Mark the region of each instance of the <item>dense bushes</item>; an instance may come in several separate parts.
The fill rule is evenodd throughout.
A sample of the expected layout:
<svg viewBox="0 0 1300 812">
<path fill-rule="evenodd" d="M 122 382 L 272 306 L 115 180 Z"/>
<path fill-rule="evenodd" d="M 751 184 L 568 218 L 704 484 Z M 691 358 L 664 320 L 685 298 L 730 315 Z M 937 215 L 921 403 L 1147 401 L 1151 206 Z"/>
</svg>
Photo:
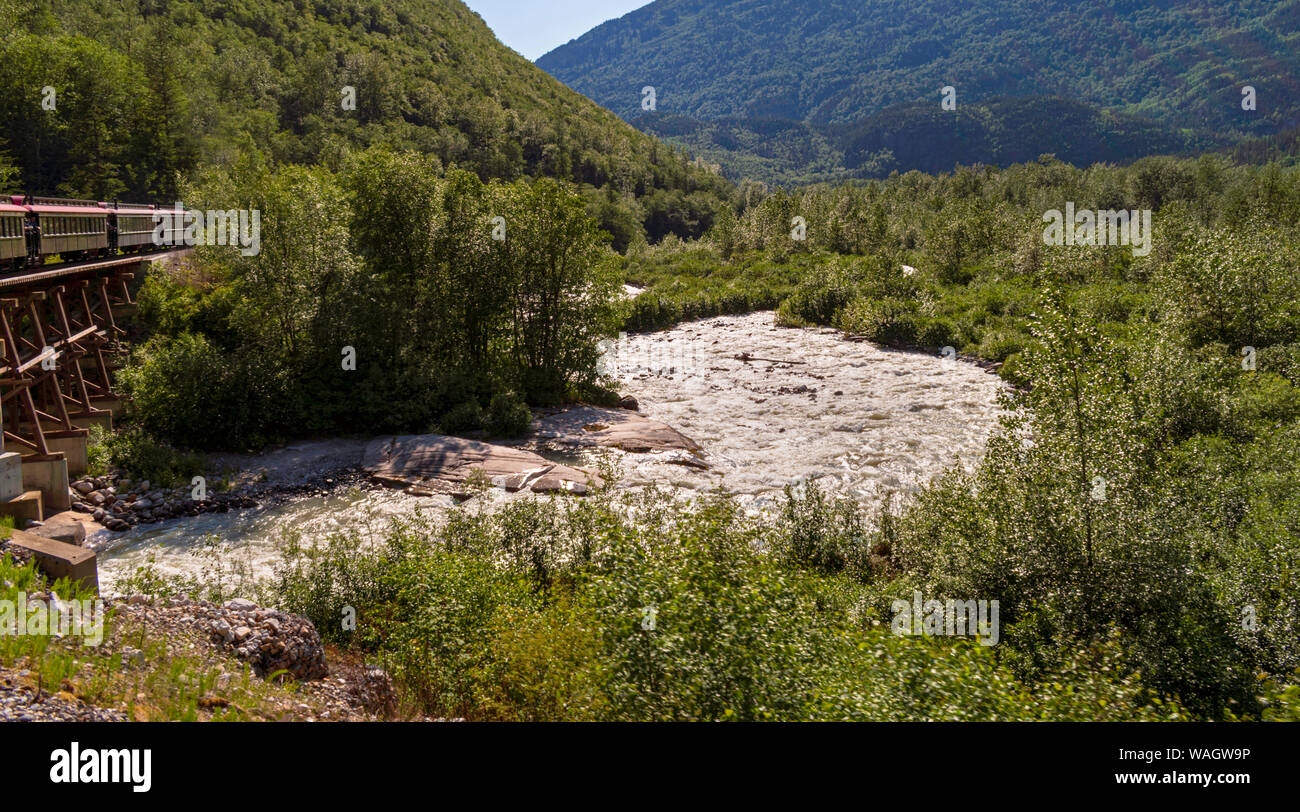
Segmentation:
<svg viewBox="0 0 1300 812">
<path fill-rule="evenodd" d="M 285 420 L 297 402 L 288 370 L 278 363 L 279 357 L 250 351 L 238 352 L 218 348 L 201 335 L 185 332 L 174 338 L 159 337 L 137 350 L 136 363 L 122 374 L 123 389 L 132 399 L 132 413 L 140 424 L 159 437 L 198 450 L 254 450 L 293 428 L 293 422 Z"/>
<path fill-rule="evenodd" d="M 973 477 L 953 474 L 926 491 L 898 517 L 895 550 L 899 567 L 935 591 L 952 596 L 1000 596 L 1007 642 L 1022 674 L 1032 673 L 1080 643 L 1120 630 L 1128 660 L 1152 689 L 1178 697 L 1197 714 L 1256 713 L 1255 673 L 1289 674 L 1300 655 L 1292 629 L 1298 592 L 1280 580 L 1290 577 L 1297 527 L 1289 495 L 1273 490 L 1278 478 L 1300 474 L 1286 450 L 1294 444 L 1293 430 L 1277 431 L 1275 417 L 1293 421 L 1296 390 L 1285 380 L 1232 365 L 1231 354 L 1218 349 L 1218 375 L 1205 376 L 1200 365 L 1150 351 L 1163 343 L 1155 337 L 1136 347 L 1118 346 L 1049 295 L 1036 328 L 1036 343 L 1024 355 L 1024 374 L 1030 382 Z"/>
<path fill-rule="evenodd" d="M 614 497 L 609 492 L 580 501 L 516 502 L 493 514 L 457 513 L 442 527 L 418 520 L 397 524 L 369 550 L 348 536 L 290 549 L 267 598 L 312 618 L 326 637 L 376 656 L 398 676 L 411 710 L 442 716 L 517 720 L 1146 719 L 1179 717 L 1177 704 L 1157 702 L 1125 668 L 1111 639 L 1078 651 L 1035 681 L 1017 679 L 992 649 L 968 642 L 904 639 L 875 624 L 881 599 L 868 584 L 872 567 L 847 564 L 857 554 L 821 556 L 813 550 L 845 550 L 864 525 L 847 502 L 832 508 L 819 495 L 790 495 L 786 521 L 769 522 L 747 517 L 730 497 L 716 494 L 691 507 L 664 493 Z M 348 606 L 358 610 L 355 630 L 340 622 Z M 822 527 L 842 539 L 819 538 Z M 798 526 L 803 539 L 787 537 Z"/>
<path fill-rule="evenodd" d="M 525 403 L 551 404 L 596 386 L 596 341 L 614 329 L 616 284 L 612 260 L 580 196 L 552 181 L 483 184 L 472 173 L 443 171 L 430 160 L 376 150 L 359 156 L 340 177 L 323 170 L 244 168 L 234 173 L 212 173 L 194 191 L 194 200 L 239 198 L 263 213 L 262 253 L 249 257 L 203 249 L 204 279 L 151 279 L 141 294 L 141 315 L 156 335 L 139 349 L 125 377 L 139 423 L 165 441 L 202 449 L 253 448 L 284 437 L 369 430 L 425 431 L 439 422 L 449 431 L 483 428 L 496 435 L 518 434 L 529 424 Z"/>
</svg>

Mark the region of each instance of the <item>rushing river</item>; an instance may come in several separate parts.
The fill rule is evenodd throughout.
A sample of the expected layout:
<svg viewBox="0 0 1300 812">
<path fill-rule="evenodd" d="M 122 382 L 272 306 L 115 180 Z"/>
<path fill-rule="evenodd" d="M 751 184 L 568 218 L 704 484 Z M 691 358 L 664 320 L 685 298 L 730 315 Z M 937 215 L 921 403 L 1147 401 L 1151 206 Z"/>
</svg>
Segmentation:
<svg viewBox="0 0 1300 812">
<path fill-rule="evenodd" d="M 758 509 L 778 495 L 785 486 L 813 478 L 827 489 L 869 499 L 882 490 L 912 490 L 952 465 L 977 461 L 998 418 L 999 379 L 972 365 L 923 354 L 883 349 L 869 343 L 846 341 L 830 329 L 787 329 L 775 327 L 771 311 L 691 322 L 663 332 L 631 336 L 610 348 L 611 368 L 623 383 L 622 390 L 639 399 L 641 413 L 675 428 L 700 443 L 708 469 L 680 464 L 680 454 L 616 454 L 621 487 L 634 488 L 654 482 L 697 491 L 724 485 Z M 162 571 L 199 574 L 206 559 L 193 553 L 214 537 L 236 546 L 236 555 L 258 573 L 269 572 L 277 557 L 277 543 L 289 533 L 312 539 L 342 529 L 360 529 L 363 535 L 381 531 L 391 518 L 422 512 L 435 515 L 453 507 L 450 497 L 414 498 L 398 491 L 340 488 L 325 495 L 305 497 L 266 507 L 140 526 L 123 534 L 100 533 L 91 543 L 99 550 L 101 582 L 111 589 L 114 582 L 150 560 Z M 278 455 L 305 475 L 315 466 L 336 467 L 359 455 L 359 443 L 342 440 L 314 458 L 312 443 L 293 447 L 303 453 Z M 518 497 L 496 490 L 481 498 L 494 505 Z M 591 457 L 546 454 L 561 463 L 592 462 Z"/>
</svg>

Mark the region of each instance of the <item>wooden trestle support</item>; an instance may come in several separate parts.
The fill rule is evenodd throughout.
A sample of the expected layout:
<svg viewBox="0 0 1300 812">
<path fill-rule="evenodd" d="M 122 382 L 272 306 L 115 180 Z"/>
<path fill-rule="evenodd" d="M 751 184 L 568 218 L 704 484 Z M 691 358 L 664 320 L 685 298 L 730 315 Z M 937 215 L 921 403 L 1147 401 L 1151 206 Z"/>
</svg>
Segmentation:
<svg viewBox="0 0 1300 812">
<path fill-rule="evenodd" d="M 0 340 L 4 345 L 0 358 L 0 412 L 5 450 L 21 452 L 23 463 L 60 459 L 57 440 L 88 437 L 90 423 L 108 420 L 118 400 L 113 391 L 112 361 L 122 350 L 120 340 L 124 333 L 115 320 L 114 309 L 134 304 L 127 284 L 134 276 L 133 265 L 115 263 L 107 267 L 89 268 L 81 273 L 59 274 L 39 273 L 0 281 Z"/>
</svg>

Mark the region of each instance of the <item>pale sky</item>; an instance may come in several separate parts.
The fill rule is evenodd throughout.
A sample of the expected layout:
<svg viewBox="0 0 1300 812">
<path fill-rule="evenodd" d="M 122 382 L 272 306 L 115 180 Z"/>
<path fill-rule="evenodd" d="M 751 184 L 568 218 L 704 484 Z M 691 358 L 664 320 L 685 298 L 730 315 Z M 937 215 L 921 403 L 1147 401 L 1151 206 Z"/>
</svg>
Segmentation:
<svg viewBox="0 0 1300 812">
<path fill-rule="evenodd" d="M 549 51 L 578 37 L 603 22 L 620 17 L 635 9 L 648 4 L 651 0 L 465 0 L 466 4 L 480 15 L 501 41 L 530 60 L 535 60 Z"/>
</svg>

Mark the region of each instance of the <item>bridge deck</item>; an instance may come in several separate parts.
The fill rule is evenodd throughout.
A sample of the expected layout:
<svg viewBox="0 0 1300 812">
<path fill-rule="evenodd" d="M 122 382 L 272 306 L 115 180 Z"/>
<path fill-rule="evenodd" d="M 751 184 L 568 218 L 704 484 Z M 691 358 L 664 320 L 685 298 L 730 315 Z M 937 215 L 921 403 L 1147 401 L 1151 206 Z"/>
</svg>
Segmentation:
<svg viewBox="0 0 1300 812">
<path fill-rule="evenodd" d="M 0 278 L 0 289 L 32 286 L 68 277 L 90 274 L 123 266 L 174 258 L 191 250 L 187 247 L 167 251 L 71 263 L 64 263 L 44 269 L 24 273 L 12 276 Z"/>
</svg>

